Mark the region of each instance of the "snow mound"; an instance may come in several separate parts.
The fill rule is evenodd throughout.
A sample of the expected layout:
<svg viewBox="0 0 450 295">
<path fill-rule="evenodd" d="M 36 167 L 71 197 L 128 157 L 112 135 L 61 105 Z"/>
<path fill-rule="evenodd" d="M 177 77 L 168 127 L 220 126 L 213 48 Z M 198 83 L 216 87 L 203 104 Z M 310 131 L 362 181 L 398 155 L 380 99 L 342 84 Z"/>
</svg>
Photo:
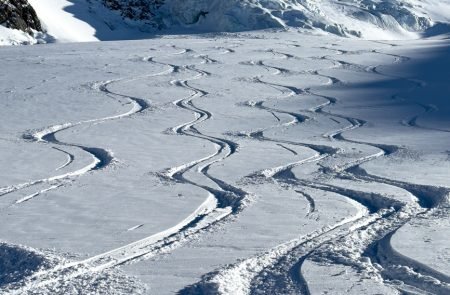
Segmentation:
<svg viewBox="0 0 450 295">
<path fill-rule="evenodd" d="M 16 29 L 11 29 L 0 25 L 0 46 L 9 45 L 29 44 L 33 44 L 37 43 L 37 40 L 27 33 Z"/>
<path fill-rule="evenodd" d="M 72 279 L 62 280 L 55 284 L 46 285 L 32 284 L 33 281 L 39 281 L 39 274 L 49 272 L 70 262 L 64 258 L 58 257 L 53 254 L 41 252 L 31 248 L 18 245 L 4 243 L 0 243 L 0 293 L 3 294 L 9 292 L 18 294 L 23 293 L 27 290 L 27 294 L 79 294 L 78 290 L 88 289 L 93 294 L 124 294 L 130 292 L 134 294 L 144 294 L 147 287 L 138 281 L 133 277 L 128 276 L 116 269 L 112 269 L 96 273 L 89 273 L 81 274 Z"/>
<path fill-rule="evenodd" d="M 20 281 L 43 268 L 48 267 L 49 261 L 45 258 L 43 254 L 28 248 L 2 243 L 0 243 L 0 287 L 9 284 Z"/>
</svg>

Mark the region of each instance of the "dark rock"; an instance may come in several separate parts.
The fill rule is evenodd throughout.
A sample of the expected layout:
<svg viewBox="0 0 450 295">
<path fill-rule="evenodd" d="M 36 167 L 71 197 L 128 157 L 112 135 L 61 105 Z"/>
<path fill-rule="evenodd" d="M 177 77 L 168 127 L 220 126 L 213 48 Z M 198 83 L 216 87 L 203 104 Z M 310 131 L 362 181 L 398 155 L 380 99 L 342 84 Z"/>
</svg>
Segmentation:
<svg viewBox="0 0 450 295">
<path fill-rule="evenodd" d="M 127 18 L 133 20 L 139 20 L 151 22 L 154 21 L 155 13 L 158 8 L 164 4 L 164 0 L 103 0 L 104 5 L 109 8 L 113 10 L 119 11 L 123 18 Z"/>
<path fill-rule="evenodd" d="M 42 27 L 38 17 L 33 7 L 29 4 L 27 0 L 0 0 L 0 24 L 8 28 L 21 30 L 28 33 L 32 33 L 32 30 L 42 31 Z"/>
</svg>

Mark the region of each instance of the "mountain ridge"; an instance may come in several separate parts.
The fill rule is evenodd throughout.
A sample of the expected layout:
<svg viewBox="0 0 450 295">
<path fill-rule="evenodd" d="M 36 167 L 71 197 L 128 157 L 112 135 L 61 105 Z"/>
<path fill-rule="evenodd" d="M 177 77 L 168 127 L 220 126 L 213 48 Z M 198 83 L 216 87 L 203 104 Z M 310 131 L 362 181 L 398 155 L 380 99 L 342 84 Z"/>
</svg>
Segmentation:
<svg viewBox="0 0 450 295">
<path fill-rule="evenodd" d="M 105 40 L 140 39 L 162 34 L 234 32 L 274 28 L 279 29 L 296 29 L 349 37 L 384 39 L 407 39 L 416 38 L 438 22 L 448 21 L 450 17 L 436 16 L 443 7 L 450 8 L 450 0 L 441 1 L 433 0 L 349 0 L 345 1 L 331 0 L 28 0 L 36 11 L 48 36 L 58 41 L 71 42 Z M 1 0 L 13 3 L 28 2 L 24 0 Z M 18 28 L 31 36 L 31 31 Z M 82 23 L 83 29 L 79 28 L 76 23 Z M 78 31 L 82 33 L 73 34 Z"/>
</svg>

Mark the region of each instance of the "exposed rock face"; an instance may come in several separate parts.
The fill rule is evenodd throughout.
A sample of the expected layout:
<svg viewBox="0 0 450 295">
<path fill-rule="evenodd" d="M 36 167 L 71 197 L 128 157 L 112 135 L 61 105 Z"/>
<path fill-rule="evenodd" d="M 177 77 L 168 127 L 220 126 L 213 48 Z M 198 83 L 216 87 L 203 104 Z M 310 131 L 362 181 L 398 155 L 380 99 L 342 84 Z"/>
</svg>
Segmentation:
<svg viewBox="0 0 450 295">
<path fill-rule="evenodd" d="M 378 35 L 382 39 L 403 38 L 403 36 L 410 38 L 428 29 L 434 24 L 421 5 L 417 4 L 417 0 L 266 0 L 79 0 L 71 1 L 81 15 L 72 15 L 76 18 L 83 14 L 81 21 L 88 23 L 107 35 L 111 29 L 111 36 L 117 31 L 119 36 L 125 32 L 134 30 L 138 33 L 193 33 L 234 32 L 272 28 L 279 29 L 295 28 L 303 30 L 323 31 L 342 36 L 370 37 Z M 27 34 L 16 31 L 0 40 L 16 40 L 19 35 L 26 38 L 20 42 L 49 42 L 52 33 L 42 32 L 42 26 L 33 8 L 27 0 L 0 0 L 0 26 L 21 30 Z M 33 3 L 37 9 L 40 2 L 50 0 L 37 0 Z M 100 24 L 105 24 L 107 28 L 102 28 Z M 68 32 L 74 28 L 66 27 Z M 43 24 L 47 21 L 43 15 Z M 437 2 L 441 0 L 427 0 Z M 36 30 L 43 33 L 36 34 Z"/>
<path fill-rule="evenodd" d="M 164 4 L 165 0 L 102 0 L 105 6 L 106 6 L 113 10 L 119 11 L 122 16 L 126 18 L 134 20 L 153 21 L 155 16 L 155 12 L 158 8 Z"/>
<path fill-rule="evenodd" d="M 8 28 L 21 30 L 25 32 L 30 33 L 34 30 L 38 31 L 42 31 L 42 27 L 40 22 L 33 7 L 29 4 L 27 0 L 0 0 L 0 24 Z"/>
<path fill-rule="evenodd" d="M 142 22 L 158 28 L 187 28 L 192 31 L 241 31 L 258 29 L 296 27 L 307 29 L 318 29 L 342 36 L 356 36 L 361 37 L 365 34 L 370 34 L 373 29 L 395 32 L 423 32 L 432 25 L 429 18 L 415 13 L 415 7 L 404 0 L 350 0 L 346 1 L 334 0 L 321 1 L 311 0 L 96 0 L 102 2 L 105 6 L 118 12 L 123 18 Z M 360 27 L 366 27 L 370 28 L 365 32 L 359 31 Z"/>
</svg>

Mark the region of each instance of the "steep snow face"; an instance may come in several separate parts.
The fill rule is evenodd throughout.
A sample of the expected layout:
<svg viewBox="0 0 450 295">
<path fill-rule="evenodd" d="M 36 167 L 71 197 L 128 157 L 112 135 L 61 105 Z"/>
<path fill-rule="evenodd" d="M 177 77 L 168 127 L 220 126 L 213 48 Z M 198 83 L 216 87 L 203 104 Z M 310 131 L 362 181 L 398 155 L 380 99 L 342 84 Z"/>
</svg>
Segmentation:
<svg viewBox="0 0 450 295">
<path fill-rule="evenodd" d="M 450 16 L 449 9 L 450 1 L 446 0 L 441 1 L 431 0 L 407 0 L 414 6 L 417 11 L 432 18 L 434 21 L 441 22 L 450 22 Z"/>
<path fill-rule="evenodd" d="M 218 32 L 233 32 L 273 28 L 283 29 L 292 28 L 351 37 L 359 37 L 369 39 L 408 39 L 415 38 L 438 22 L 450 22 L 450 15 L 445 11 L 450 11 L 450 0 L 424 0 L 302 0 L 88 0 L 28 0 L 36 11 L 46 31 L 57 41 L 72 42 L 106 40 L 136 39 L 145 38 L 155 34 L 164 34 Z M 4 33 L 0 33 L 0 40 L 13 39 L 16 33 L 8 32 L 8 36 Z M 17 36 L 16 39 L 27 40 L 31 36 Z"/>
<path fill-rule="evenodd" d="M 29 0 L 29 1 L 36 11 L 43 24 L 45 30 L 57 40 L 66 41 L 99 41 L 95 36 L 96 29 L 82 20 L 83 16 L 81 15 L 75 15 L 67 11 L 68 8 L 77 4 L 72 3 L 78 1 L 56 0 Z M 86 14 L 87 12 L 87 4 L 86 6 Z"/>
<path fill-rule="evenodd" d="M 148 37 L 150 33 L 144 33 L 141 31 L 149 31 L 149 26 L 142 21 L 129 21 L 132 14 L 128 13 L 131 8 L 128 6 L 113 6 L 119 1 L 88 0 L 28 0 L 36 10 L 46 32 L 57 42 L 83 42 L 113 40 L 138 39 Z M 144 6 L 139 6 L 142 15 L 150 19 L 150 15 L 146 13 Z M 138 7 L 134 7 L 131 11 L 137 11 Z M 119 10 L 124 13 L 116 13 L 115 10 Z M 153 25 L 150 30 L 157 30 Z M 148 0 L 141 0 L 148 3 Z M 132 16 L 137 17 L 137 13 Z"/>
<path fill-rule="evenodd" d="M 332 0 L 142 0 L 138 1 L 126 0 L 102 0 L 109 7 L 121 11 L 121 15 L 129 19 L 145 21 L 152 24 L 159 29 L 163 28 L 170 31 L 197 32 L 240 31 L 271 28 L 284 28 L 291 27 L 323 31 L 343 36 L 353 36 L 369 38 L 393 39 L 418 37 L 417 33 L 424 31 L 433 25 L 433 20 L 442 21 L 448 21 L 443 10 L 450 9 L 450 0 L 443 1 L 429 0 L 424 3 L 416 0 L 348 0 L 344 1 Z"/>
<path fill-rule="evenodd" d="M 32 44 L 39 43 L 44 43 L 50 41 L 74 42 L 87 41 L 98 41 L 95 35 L 98 28 L 90 25 L 87 20 L 97 20 L 99 23 L 103 21 L 89 12 L 90 6 L 90 1 L 80 0 L 31 0 L 27 1 L 19 0 L 8 0 L 5 5 L 9 7 L 16 7 L 17 12 L 15 14 L 9 13 L 5 13 L 3 19 L 0 15 L 0 32 L 0 45 Z M 26 2 L 30 9 L 24 9 L 23 2 Z M 74 7 L 76 9 L 76 13 L 70 9 Z M 18 14 L 20 17 L 19 21 L 16 21 Z M 14 27 L 8 24 L 16 24 Z M 26 26 L 26 20 L 28 25 Z"/>
</svg>

